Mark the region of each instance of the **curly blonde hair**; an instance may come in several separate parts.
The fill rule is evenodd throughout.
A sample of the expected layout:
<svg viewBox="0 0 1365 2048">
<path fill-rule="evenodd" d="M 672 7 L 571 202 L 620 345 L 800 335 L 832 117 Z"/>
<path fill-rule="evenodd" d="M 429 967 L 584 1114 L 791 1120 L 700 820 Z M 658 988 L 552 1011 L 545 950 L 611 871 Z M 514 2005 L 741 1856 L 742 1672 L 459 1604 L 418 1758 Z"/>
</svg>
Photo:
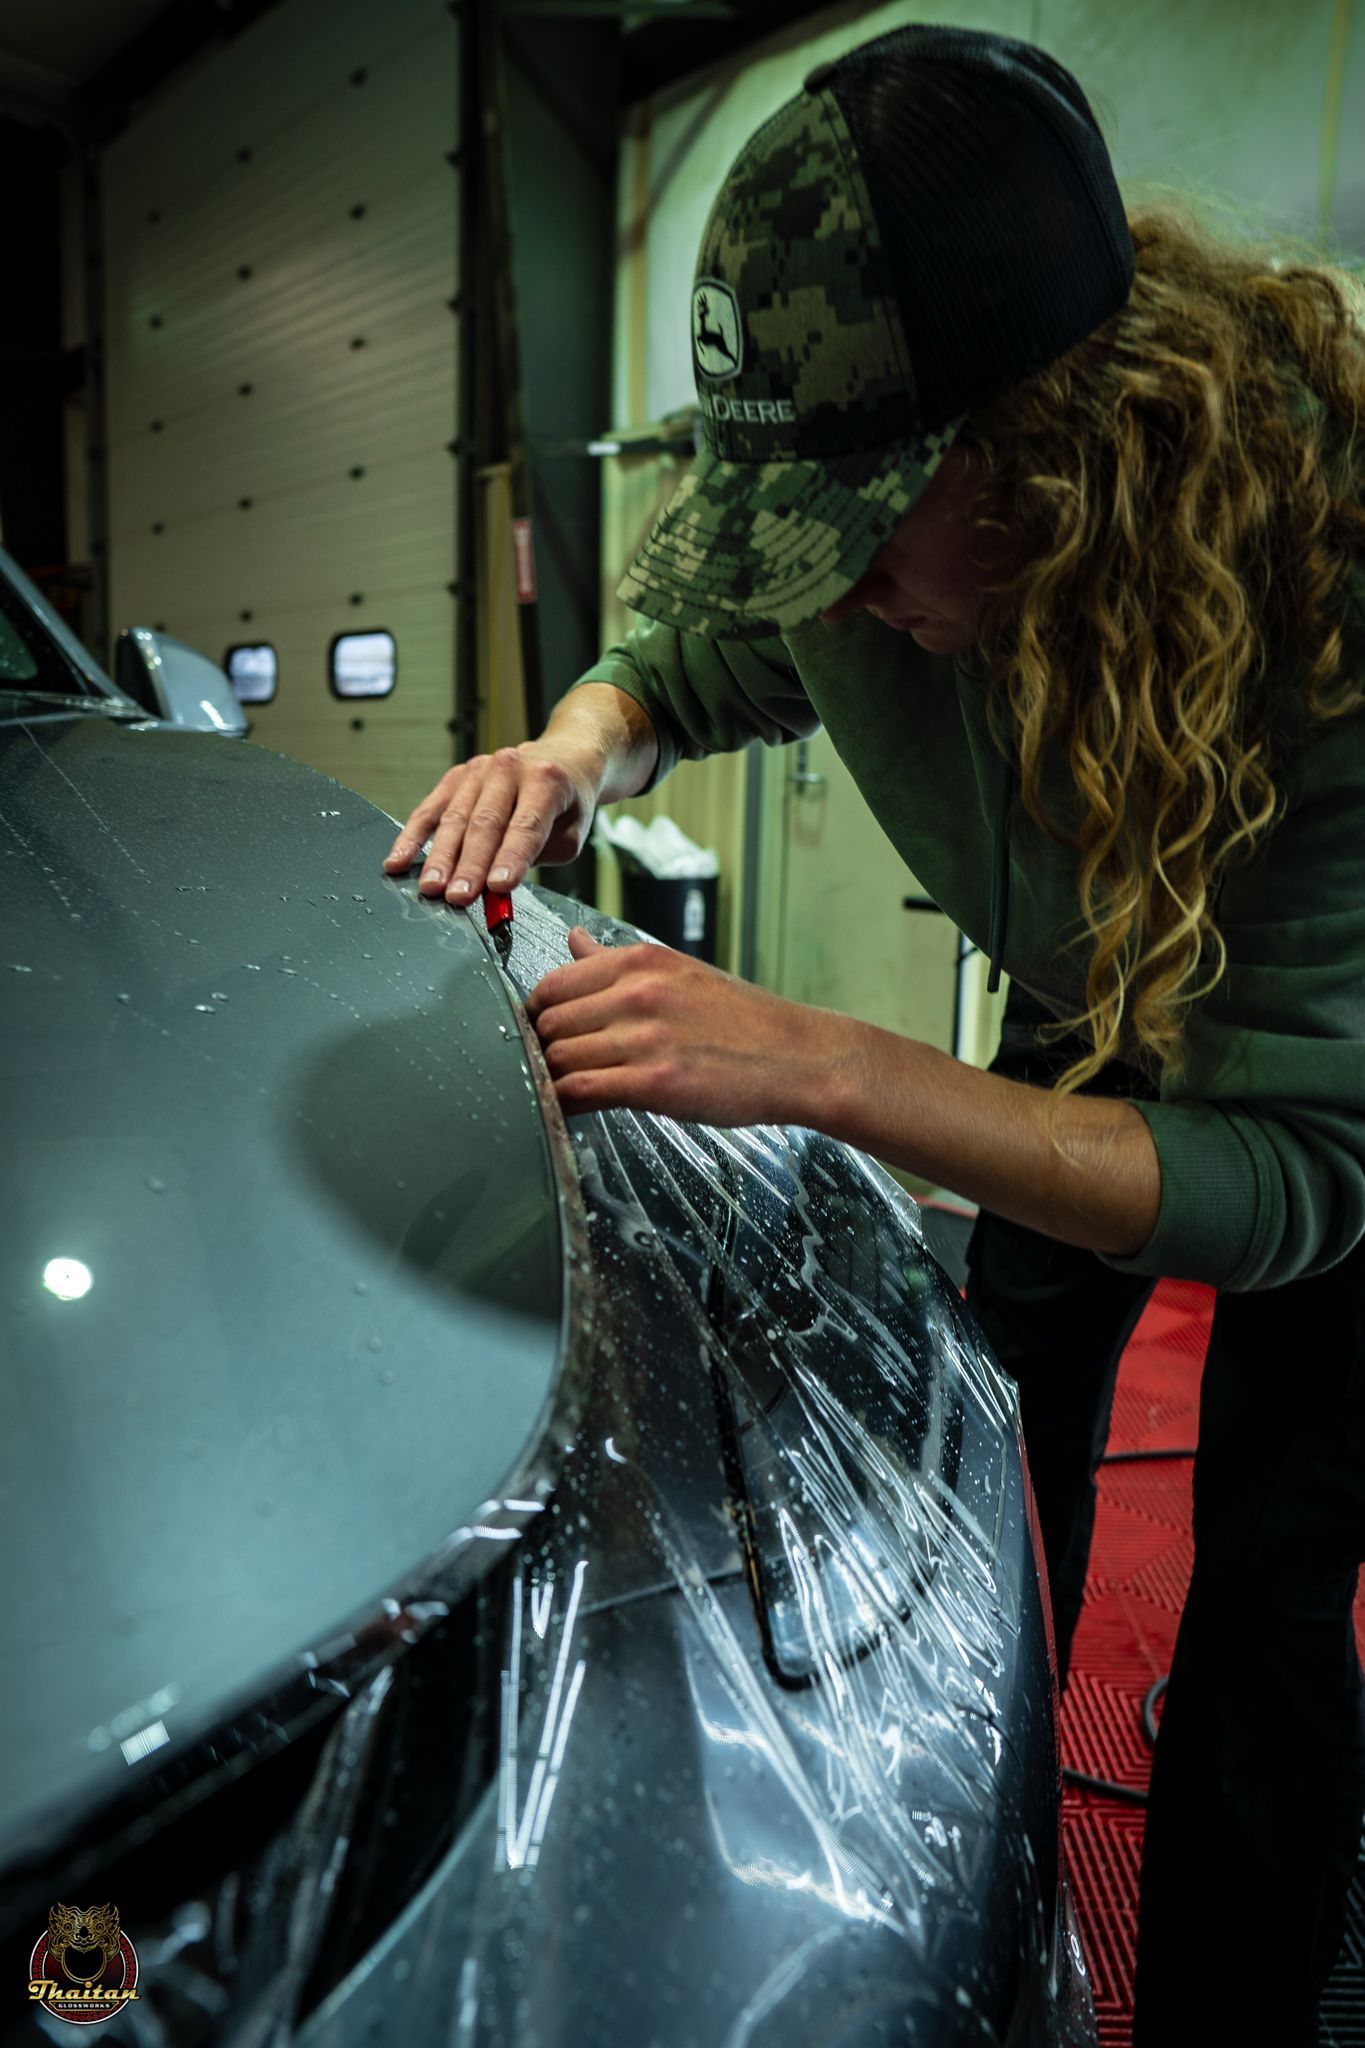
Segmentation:
<svg viewBox="0 0 1365 2048">
<path fill-rule="evenodd" d="M 1214 915 L 1228 863 L 1249 859 L 1284 813 L 1275 767 L 1290 702 L 1315 719 L 1339 718 L 1365 704 L 1365 684 L 1350 672 L 1346 630 L 1353 556 L 1365 550 L 1356 435 L 1365 421 L 1365 346 L 1356 280 L 1327 264 L 1285 261 L 1271 247 L 1224 242 L 1189 212 L 1163 203 L 1129 213 L 1137 272 L 1127 304 L 1073 349 L 974 412 L 957 439 L 985 472 L 975 522 L 1017 535 L 1023 568 L 989 590 L 979 632 L 997 735 L 1006 723 L 1018 753 L 1021 803 L 1043 831 L 1080 852 L 1080 939 L 1090 938 L 1084 1009 L 1054 1028 L 1088 1034 L 1092 1049 L 1057 1078 L 1050 1107 L 1098 1072 L 1126 1040 L 1178 1073 L 1184 1013 L 1223 978 L 1227 952 Z M 1047 816 L 1041 791 L 1045 750 L 1060 742 L 1082 807 L 1078 834 Z"/>
</svg>

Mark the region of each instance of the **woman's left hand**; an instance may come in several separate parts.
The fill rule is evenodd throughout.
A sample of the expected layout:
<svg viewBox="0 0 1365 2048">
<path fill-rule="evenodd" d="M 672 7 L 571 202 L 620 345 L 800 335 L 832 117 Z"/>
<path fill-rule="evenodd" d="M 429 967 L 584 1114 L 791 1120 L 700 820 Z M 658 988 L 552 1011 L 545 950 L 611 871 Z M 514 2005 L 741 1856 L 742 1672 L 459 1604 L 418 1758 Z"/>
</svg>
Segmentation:
<svg viewBox="0 0 1365 2048">
<path fill-rule="evenodd" d="M 837 1059 L 839 1017 L 799 1005 L 653 942 L 605 948 L 576 926 L 568 937 L 574 963 L 551 970 L 534 988 L 526 1002 L 564 1113 L 627 1107 L 710 1124 L 739 1125 L 767 1122 L 810 1122 Z"/>
</svg>

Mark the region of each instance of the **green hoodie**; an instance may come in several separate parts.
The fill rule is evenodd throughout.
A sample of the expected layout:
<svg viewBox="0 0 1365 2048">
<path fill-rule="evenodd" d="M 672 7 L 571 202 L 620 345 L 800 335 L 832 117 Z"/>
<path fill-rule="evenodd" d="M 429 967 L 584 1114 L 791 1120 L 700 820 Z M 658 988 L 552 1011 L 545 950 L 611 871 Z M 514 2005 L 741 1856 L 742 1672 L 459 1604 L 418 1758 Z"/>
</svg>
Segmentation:
<svg viewBox="0 0 1365 2048">
<path fill-rule="evenodd" d="M 1237 1292 L 1273 1287 L 1324 1271 L 1365 1239 L 1365 710 L 1328 722 L 1297 720 L 1295 742 L 1276 763 L 1290 808 L 1252 860 L 1226 873 L 1217 913 L 1229 960 L 1224 978 L 1187 1016 L 1184 1072 L 1160 1074 L 1129 1044 L 1121 1056 L 1150 1074 L 1160 1098 L 1135 1101 L 1157 1144 L 1162 1186 L 1159 1220 L 1145 1249 L 1127 1259 L 1100 1255 L 1117 1270 L 1192 1279 Z M 644 707 L 660 739 L 656 783 L 683 758 L 809 736 L 822 725 L 896 851 L 950 919 L 991 958 L 993 986 L 1001 968 L 1058 1015 L 1082 1009 L 1087 947 L 1079 909 L 1077 856 L 1036 827 L 1017 799 L 1015 767 L 992 740 L 986 722 L 986 679 L 969 658 L 927 654 L 908 636 L 861 613 L 832 628 L 816 622 L 767 640 L 712 640 L 646 620 L 579 680 L 614 684 Z M 1079 814 L 1063 761 L 1043 783 L 1049 814 L 1069 825 Z M 1358 615 L 1365 628 L 1365 594 L 1357 583 Z"/>
</svg>

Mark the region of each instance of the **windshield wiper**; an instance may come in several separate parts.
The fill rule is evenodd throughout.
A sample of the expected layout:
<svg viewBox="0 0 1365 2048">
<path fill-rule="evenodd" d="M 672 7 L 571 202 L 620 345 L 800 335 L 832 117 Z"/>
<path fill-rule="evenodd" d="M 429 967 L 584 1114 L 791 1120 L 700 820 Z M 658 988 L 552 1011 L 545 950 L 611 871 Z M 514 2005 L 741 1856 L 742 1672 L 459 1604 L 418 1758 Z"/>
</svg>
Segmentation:
<svg viewBox="0 0 1365 2048">
<path fill-rule="evenodd" d="M 36 707 L 64 717 L 93 713 L 116 718 L 144 718 L 149 715 L 131 700 L 92 694 L 61 694 L 35 688 L 27 689 L 0 685 L 0 722 L 19 715 L 18 706 Z"/>
</svg>

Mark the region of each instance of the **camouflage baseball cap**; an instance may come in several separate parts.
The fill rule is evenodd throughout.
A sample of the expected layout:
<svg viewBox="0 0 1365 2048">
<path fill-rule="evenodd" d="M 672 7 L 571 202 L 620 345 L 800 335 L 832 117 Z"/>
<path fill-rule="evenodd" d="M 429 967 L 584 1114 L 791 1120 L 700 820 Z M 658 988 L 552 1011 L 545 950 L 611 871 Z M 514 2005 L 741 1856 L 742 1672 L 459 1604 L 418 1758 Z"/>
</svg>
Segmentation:
<svg viewBox="0 0 1365 2048">
<path fill-rule="evenodd" d="M 1035 47 L 999 35 L 934 26 L 897 29 L 818 69 L 748 142 L 728 172 L 704 231 L 691 300 L 691 341 L 704 444 L 617 591 L 624 604 L 671 625 L 712 636 L 755 637 L 807 623 L 855 583 L 926 488 L 972 407 L 1077 342 L 1126 299 L 1134 271 L 1131 242 L 1106 151 L 1087 103 L 1071 75 Z"/>
</svg>

